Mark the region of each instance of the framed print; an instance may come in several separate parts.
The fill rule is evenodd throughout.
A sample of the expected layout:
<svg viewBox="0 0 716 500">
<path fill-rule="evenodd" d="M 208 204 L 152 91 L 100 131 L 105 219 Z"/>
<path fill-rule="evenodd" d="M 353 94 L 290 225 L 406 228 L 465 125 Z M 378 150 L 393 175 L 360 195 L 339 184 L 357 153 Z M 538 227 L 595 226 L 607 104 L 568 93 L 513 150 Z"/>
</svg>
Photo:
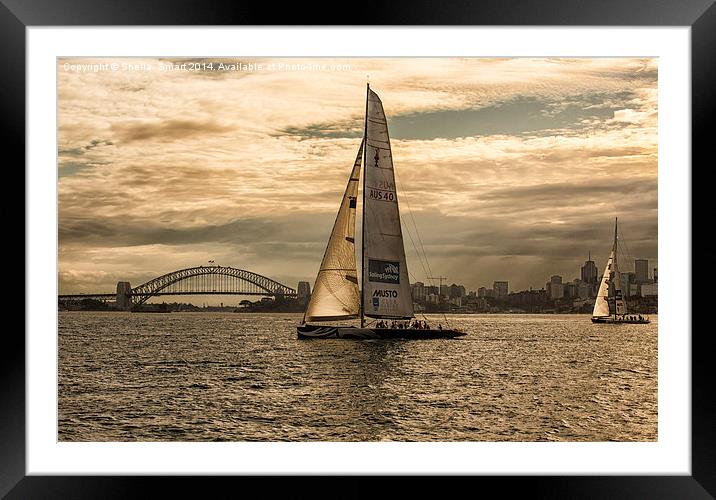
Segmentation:
<svg viewBox="0 0 716 500">
<path fill-rule="evenodd" d="M 639 1 L 610 5 L 554 1 L 548 9 L 520 1 L 478 6 L 466 2 L 438 10 L 419 4 L 362 10 L 349 26 L 254 6 L 132 5 L 3 2 L 2 16 L 5 141 L 24 158 L 26 186 L 26 330 L 10 339 L 3 380 L 2 493 L 10 498 L 128 496 L 161 479 L 124 476 L 234 476 L 250 483 L 252 475 L 323 476 L 293 479 L 313 492 L 327 476 L 353 476 L 335 484 L 355 497 L 367 494 L 373 476 L 465 476 L 511 490 L 516 484 L 542 496 L 709 498 L 716 488 L 705 335 L 691 326 L 691 164 L 706 161 L 706 122 L 714 112 L 712 58 L 716 12 L 711 1 L 659 6 Z M 185 489 L 183 479 L 166 491 Z"/>
</svg>

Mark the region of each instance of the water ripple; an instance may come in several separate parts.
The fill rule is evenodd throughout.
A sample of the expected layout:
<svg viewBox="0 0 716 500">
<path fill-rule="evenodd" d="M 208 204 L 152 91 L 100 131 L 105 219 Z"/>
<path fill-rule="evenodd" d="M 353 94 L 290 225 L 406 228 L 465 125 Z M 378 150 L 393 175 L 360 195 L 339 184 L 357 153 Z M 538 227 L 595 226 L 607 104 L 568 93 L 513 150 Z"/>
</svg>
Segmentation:
<svg viewBox="0 0 716 500">
<path fill-rule="evenodd" d="M 592 325 L 587 315 L 467 315 L 450 318 L 451 323 L 469 332 L 469 337 L 457 340 L 409 341 L 298 341 L 294 327 L 302 315 L 183 313 L 155 314 L 59 312 L 59 438 L 63 441 L 656 441 L 657 436 L 657 318 L 649 325 Z"/>
</svg>

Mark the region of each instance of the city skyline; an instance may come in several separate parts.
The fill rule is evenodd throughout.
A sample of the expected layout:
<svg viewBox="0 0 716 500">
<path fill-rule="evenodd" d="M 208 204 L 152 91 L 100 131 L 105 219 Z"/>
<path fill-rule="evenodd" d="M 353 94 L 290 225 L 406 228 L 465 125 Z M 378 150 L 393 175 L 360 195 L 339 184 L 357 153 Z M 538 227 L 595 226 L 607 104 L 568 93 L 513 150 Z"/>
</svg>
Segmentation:
<svg viewBox="0 0 716 500">
<path fill-rule="evenodd" d="M 609 251 L 615 215 L 633 258 L 649 259 L 649 268 L 657 267 L 657 59 L 411 59 L 251 60 L 255 70 L 205 71 L 159 70 L 188 60 L 131 60 L 140 70 L 83 72 L 71 65 L 129 61 L 125 59 L 58 60 L 59 293 L 113 291 L 117 281 L 130 281 L 134 287 L 160 274 L 209 262 L 256 271 L 294 288 L 299 281 L 313 282 L 342 190 L 361 137 L 366 73 L 382 97 L 389 120 L 411 282 L 427 280 L 410 240 L 424 247 L 432 273 L 473 289 L 501 280 L 510 281 L 510 289 L 540 288 L 552 274 L 575 278 L 589 251 L 601 274 Z M 270 69 L 272 64 L 286 64 L 286 70 Z M 315 69 L 317 63 L 338 69 Z"/>
</svg>

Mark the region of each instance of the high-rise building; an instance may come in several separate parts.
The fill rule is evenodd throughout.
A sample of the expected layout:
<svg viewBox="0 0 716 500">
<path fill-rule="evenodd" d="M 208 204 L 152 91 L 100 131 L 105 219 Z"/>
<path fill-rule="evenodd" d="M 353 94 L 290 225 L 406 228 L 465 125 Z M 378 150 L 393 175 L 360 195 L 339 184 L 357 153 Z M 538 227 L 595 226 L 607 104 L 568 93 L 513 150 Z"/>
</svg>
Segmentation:
<svg viewBox="0 0 716 500">
<path fill-rule="evenodd" d="M 507 297 L 508 293 L 508 281 L 494 281 L 493 286 L 494 293 L 495 297 L 500 298 Z"/>
<path fill-rule="evenodd" d="M 557 275 L 553 275 L 550 279 L 550 283 L 555 284 L 562 284 L 562 276 Z"/>
<path fill-rule="evenodd" d="M 576 282 L 575 280 L 575 284 L 577 285 L 577 297 L 583 299 L 587 298 L 591 296 L 591 292 L 593 288 L 593 285 L 586 283 L 582 281 Z"/>
<path fill-rule="evenodd" d="M 559 299 L 564 297 L 564 285 L 560 282 L 556 283 L 550 282 L 548 291 L 550 298 L 555 299 Z"/>
<path fill-rule="evenodd" d="M 591 255 L 590 253 L 588 259 L 581 268 L 581 281 L 590 284 L 597 284 L 597 279 L 598 272 L 594 261 L 591 260 Z"/>
<path fill-rule="evenodd" d="M 624 295 L 628 296 L 631 294 L 629 293 L 630 287 L 637 286 L 634 282 L 633 277 L 634 273 L 624 272 L 620 272 L 621 288 Z"/>
<path fill-rule="evenodd" d="M 461 285 L 458 285 L 453 283 L 449 288 L 448 292 L 450 298 L 461 297 L 465 296 L 465 287 Z"/>
<path fill-rule="evenodd" d="M 298 284 L 297 290 L 297 294 L 299 299 L 303 299 L 307 298 L 310 294 L 310 286 L 309 282 L 303 281 L 299 281 Z"/>
<path fill-rule="evenodd" d="M 649 278 L 648 273 L 648 259 L 635 259 L 635 265 L 636 281 L 638 284 L 647 282 Z"/>
<path fill-rule="evenodd" d="M 411 286 L 412 292 L 413 300 L 418 301 L 424 301 L 426 296 L 426 289 L 423 282 L 416 282 Z"/>
</svg>

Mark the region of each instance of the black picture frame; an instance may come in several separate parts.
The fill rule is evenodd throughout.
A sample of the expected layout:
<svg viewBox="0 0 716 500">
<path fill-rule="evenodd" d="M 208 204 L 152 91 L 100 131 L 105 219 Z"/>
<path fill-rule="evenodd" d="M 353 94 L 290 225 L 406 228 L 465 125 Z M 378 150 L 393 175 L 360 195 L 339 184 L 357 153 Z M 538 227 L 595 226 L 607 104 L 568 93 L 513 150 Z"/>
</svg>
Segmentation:
<svg viewBox="0 0 716 500">
<path fill-rule="evenodd" d="M 0 44 L 2 140 L 5 152 L 17 153 L 16 166 L 25 162 L 25 34 L 28 26 L 181 25 L 376 25 L 631 26 L 691 26 L 692 111 L 692 173 L 711 165 L 709 123 L 716 114 L 716 7 L 713 0 L 552 0 L 540 2 L 527 0 L 433 2 L 429 0 L 391 2 L 385 5 L 370 4 L 351 13 L 344 7 L 298 4 L 215 2 L 191 0 L 121 0 L 0 0 Z M 2 338 L 4 355 L 0 368 L 0 497 L 15 498 L 112 498 L 143 497 L 159 486 L 163 495 L 186 494 L 198 481 L 202 496 L 222 496 L 231 482 L 242 481 L 242 489 L 260 487 L 263 495 L 275 493 L 281 484 L 270 478 L 228 477 L 187 477 L 73 476 L 25 476 L 25 338 L 18 328 L 7 328 Z M 668 332 L 692 336 L 692 476 L 547 476 L 450 478 L 450 491 L 476 492 L 499 491 L 501 495 L 519 492 L 553 498 L 713 498 L 716 494 L 716 412 L 712 393 L 708 328 L 690 332 Z M 373 477 L 352 476 L 341 480 L 340 486 L 329 483 L 338 478 L 294 477 L 289 479 L 294 495 L 326 496 L 351 497 L 374 496 Z M 417 491 L 445 495 L 444 482 L 428 484 L 425 478 L 413 478 L 398 485 L 381 486 L 380 495 L 408 496 Z M 33 263 L 25 261 L 25 269 Z"/>
</svg>

